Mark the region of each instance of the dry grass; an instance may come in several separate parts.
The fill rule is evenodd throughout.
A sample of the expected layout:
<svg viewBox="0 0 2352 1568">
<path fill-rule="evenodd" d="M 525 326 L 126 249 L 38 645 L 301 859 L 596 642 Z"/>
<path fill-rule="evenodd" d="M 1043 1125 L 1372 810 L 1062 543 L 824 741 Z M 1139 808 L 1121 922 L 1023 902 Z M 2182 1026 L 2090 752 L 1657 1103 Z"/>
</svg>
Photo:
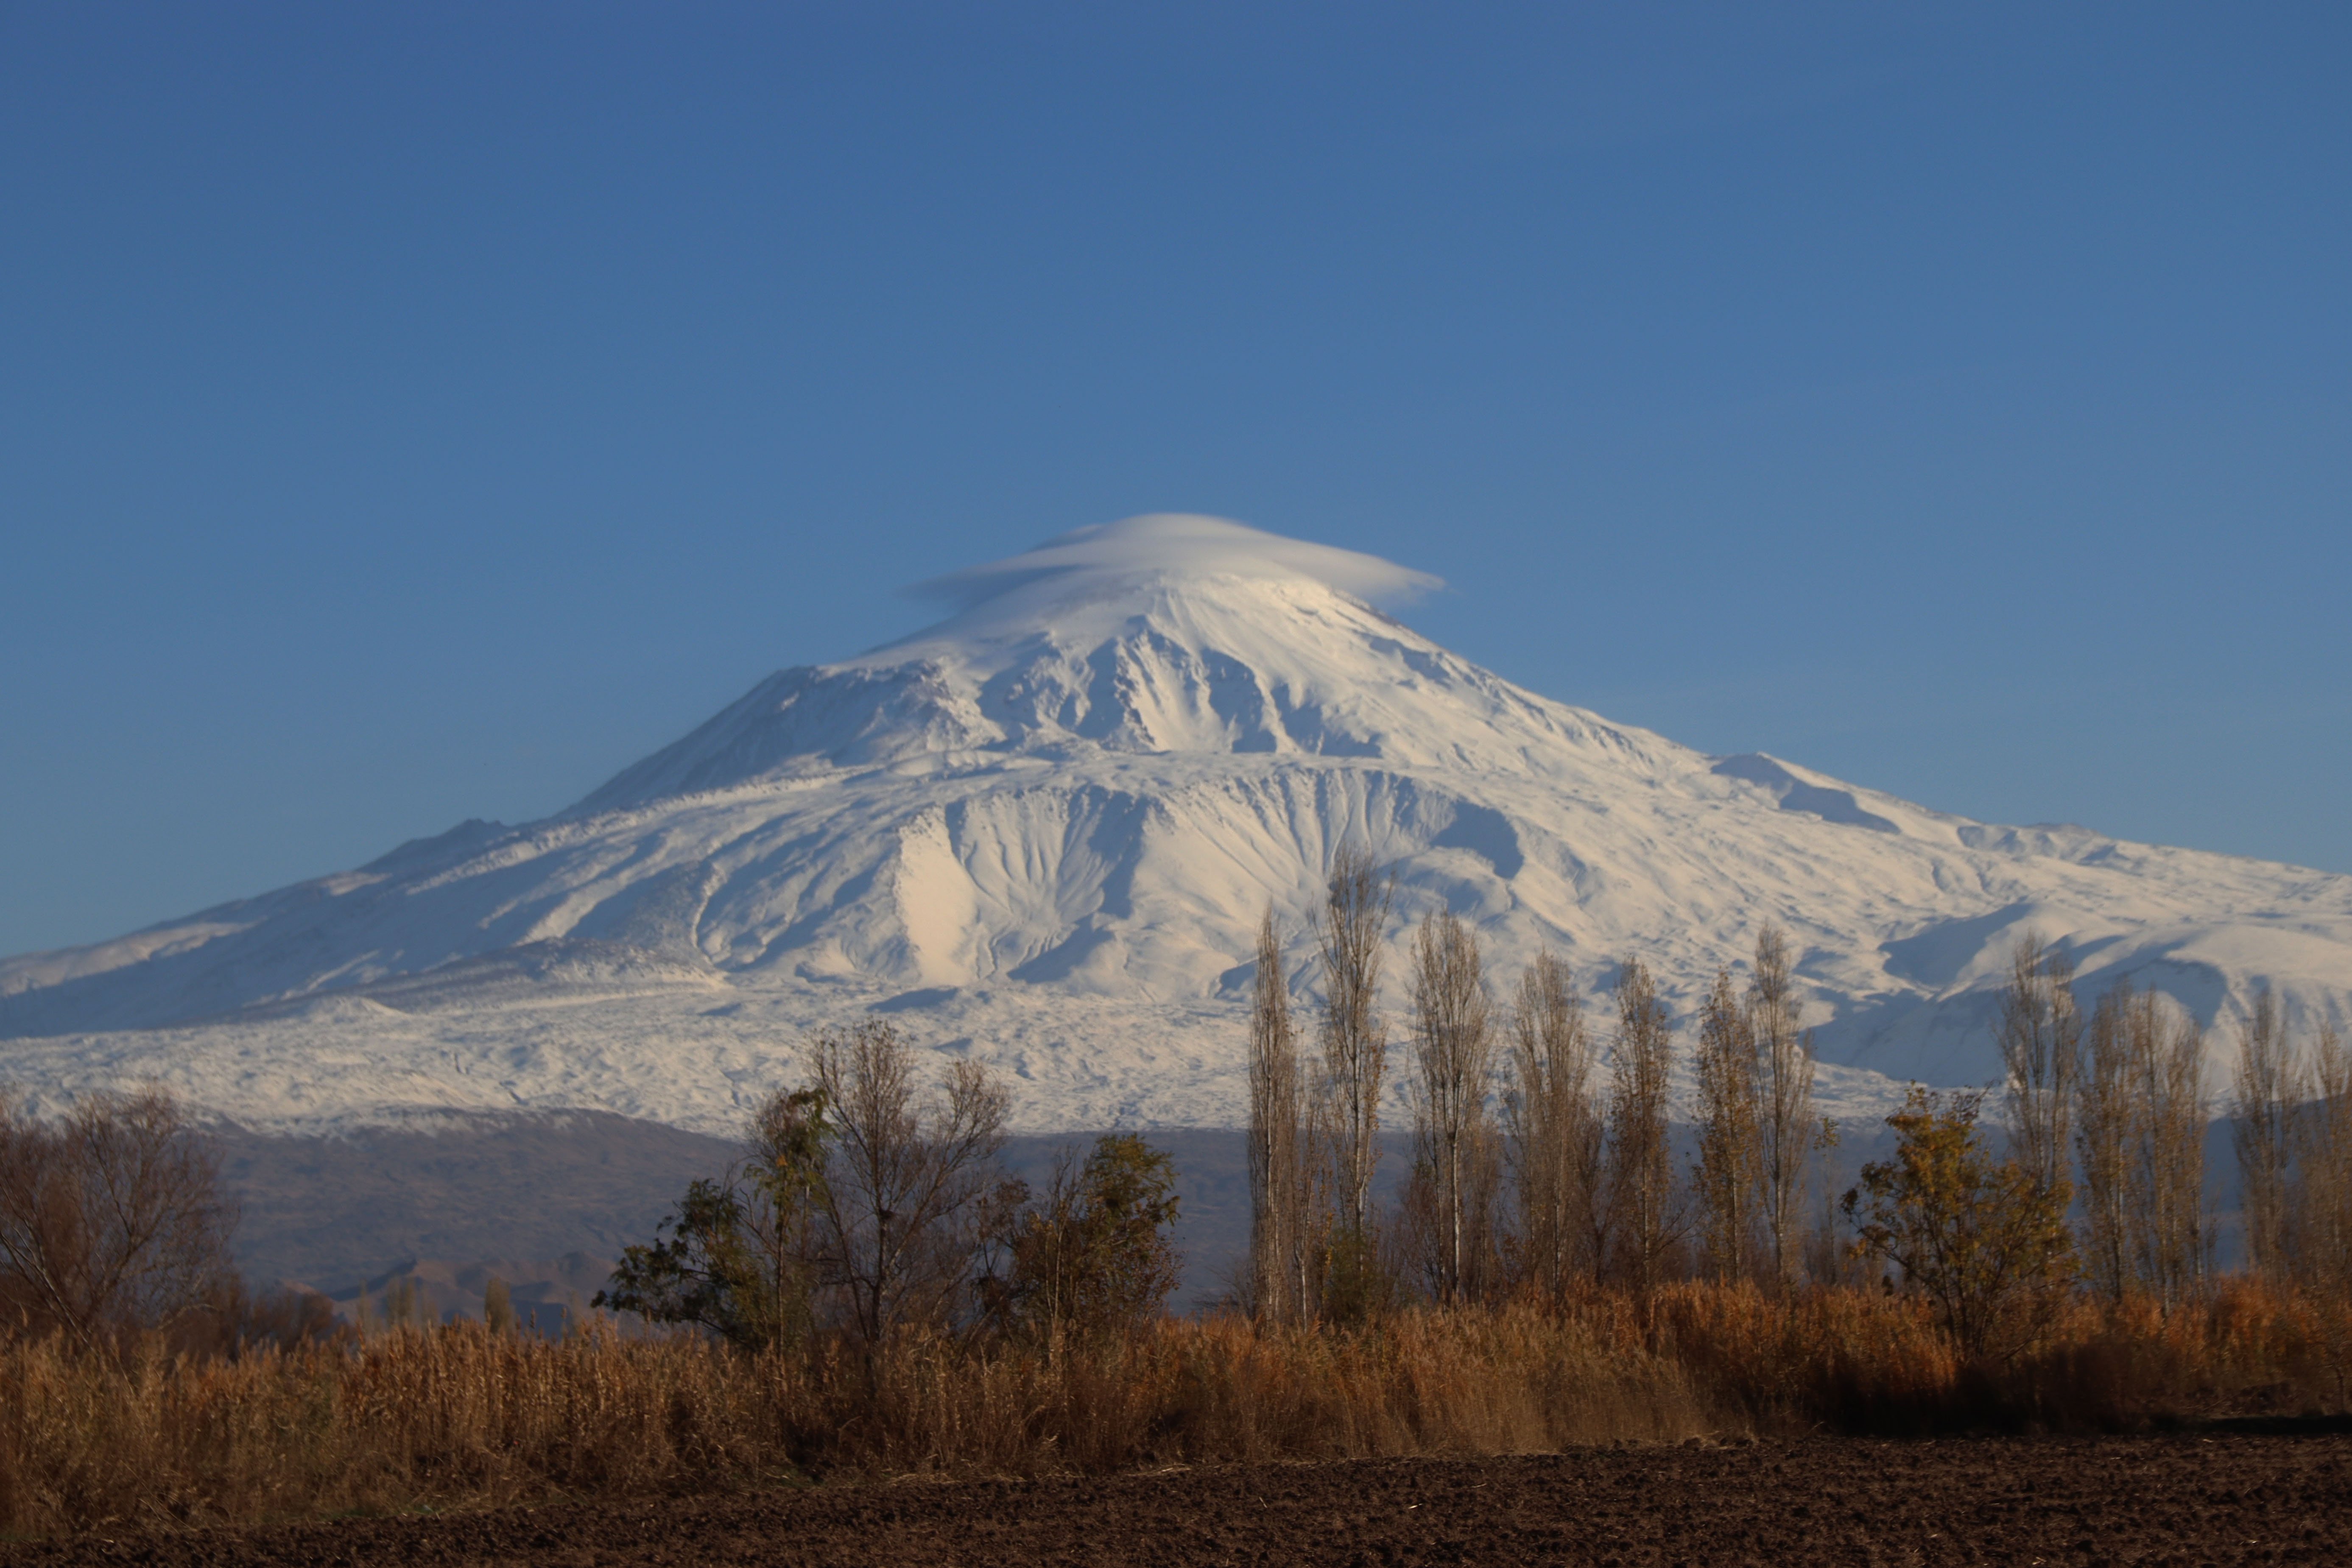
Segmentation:
<svg viewBox="0 0 2352 1568">
<path fill-rule="evenodd" d="M 2345 1411 L 2348 1314 L 2343 1305 L 2231 1279 L 2206 1300 L 2168 1312 L 2143 1297 L 2111 1304 L 2079 1296 L 2065 1301 L 2038 1349 L 2004 1364 L 1969 1364 L 1916 1298 L 1849 1290 L 1811 1291 L 1780 1304 L 1748 1290 L 1682 1285 L 1659 1293 L 1649 1343 L 1685 1373 L 1720 1416 L 1763 1431 L 1822 1428 L 1846 1433 L 1927 1434 L 1946 1431 L 2049 1429 L 2124 1431 L 2226 1416 L 2313 1415 Z"/>
<path fill-rule="evenodd" d="M 1024 1350 L 940 1338 L 905 1341 L 874 1368 L 836 1344 L 811 1354 L 745 1356 L 692 1338 L 625 1339 L 605 1331 L 557 1341 L 491 1334 L 474 1324 L 384 1333 L 356 1346 L 258 1352 L 230 1362 L 134 1355 L 122 1364 L 68 1354 L 56 1342 L 0 1343 L 0 1531 L 20 1537 L 120 1522 L 180 1523 L 490 1504 L 557 1495 L 701 1490 L 837 1476 L 1104 1470 L 1148 1465 L 1426 1453 L 1498 1454 L 1612 1440 L 1791 1430 L 1920 1431 L 2041 1426 L 2114 1429 L 2224 1411 L 2342 1409 L 2347 1313 L 2242 1284 L 2168 1317 L 2147 1304 L 2072 1304 L 2044 1352 L 2003 1368 L 1963 1365 L 1915 1299 L 1831 1290 L 1777 1303 L 1750 1290 L 1682 1284 L 1642 1301 L 1603 1294 L 1546 1312 L 1528 1304 L 1399 1314 L 1360 1331 L 1259 1331 L 1243 1320 L 1166 1321 L 1118 1343 Z"/>
<path fill-rule="evenodd" d="M 777 1451 L 771 1412 L 726 1356 L 690 1340 L 623 1342 L 605 1334 L 558 1342 L 492 1336 L 473 1324 L 432 1331 L 401 1330 L 372 1340 L 354 1353 L 322 1346 L 212 1362 L 134 1354 L 125 1364 L 62 1354 L 56 1342 L 0 1347 L 0 1531 L 25 1535 L 121 1520 L 145 1522 L 247 1520 L 476 1500 L 492 1502 L 563 1490 L 644 1490 L 695 1476 L 756 1475 Z"/>
</svg>

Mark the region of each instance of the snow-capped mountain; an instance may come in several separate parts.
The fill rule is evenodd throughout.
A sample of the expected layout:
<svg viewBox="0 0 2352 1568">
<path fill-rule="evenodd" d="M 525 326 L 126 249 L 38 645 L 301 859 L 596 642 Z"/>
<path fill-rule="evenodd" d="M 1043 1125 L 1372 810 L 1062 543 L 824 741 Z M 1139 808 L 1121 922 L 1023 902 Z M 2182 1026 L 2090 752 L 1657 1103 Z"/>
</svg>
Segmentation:
<svg viewBox="0 0 2352 1568">
<path fill-rule="evenodd" d="M 788 670 L 553 818 L 519 827 L 472 821 L 360 867 L 94 946 L 0 962 L 0 1075 L 48 1098 L 88 1085 L 155 1076 L 216 1113 L 264 1128 L 518 1106 L 596 1108 L 709 1130 L 731 1129 L 744 1103 L 788 1076 L 806 1030 L 872 1009 L 897 1014 L 917 1040 L 987 1058 L 1012 1075 L 1024 1126 L 1229 1124 L 1240 1116 L 1252 935 L 1268 899 L 1284 923 L 1301 995 L 1316 984 L 1306 923 L 1331 852 L 1352 838 L 1399 871 L 1394 977 L 1408 922 L 1442 902 L 1476 921 L 1499 979 L 1550 943 L 1595 987 L 1638 951 L 1682 1008 L 1773 918 L 1796 939 L 1832 1101 L 1858 1110 L 1885 1098 L 1891 1077 L 1969 1084 L 1991 1077 L 1990 999 L 2011 940 L 2029 927 L 2072 945 L 2089 988 L 2127 973 L 2223 1026 L 2267 983 L 2298 1030 L 2352 1015 L 2352 877 L 2110 839 L 2076 827 L 2000 828 L 1935 811 L 1762 755 L 1713 758 L 1526 691 L 1444 650 L 1372 606 L 1434 580 L 1374 559 L 1198 517 L 1155 516 L 1072 533 L 1028 553 L 929 584 L 952 613 L 929 631 L 834 665 Z"/>
</svg>

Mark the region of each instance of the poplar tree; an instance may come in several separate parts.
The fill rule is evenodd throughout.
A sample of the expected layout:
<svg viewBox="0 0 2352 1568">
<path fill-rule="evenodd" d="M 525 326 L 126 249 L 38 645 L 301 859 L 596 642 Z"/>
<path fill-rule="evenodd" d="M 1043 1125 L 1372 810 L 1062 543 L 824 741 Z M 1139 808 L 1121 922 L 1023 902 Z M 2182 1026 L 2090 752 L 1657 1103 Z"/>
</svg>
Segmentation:
<svg viewBox="0 0 2352 1568">
<path fill-rule="evenodd" d="M 2315 1093 L 2295 1120 L 2296 1168 L 2290 1200 L 2290 1235 L 2300 1277 L 2317 1293 L 2338 1303 L 2352 1301 L 2352 1051 L 2333 1027 L 2323 1027 L 2313 1053 L 2311 1086 Z"/>
<path fill-rule="evenodd" d="M 2081 1021 L 2072 988 L 2074 967 L 2071 956 L 2028 932 L 2012 949 L 2010 977 L 2000 998 L 1999 1045 L 2007 1077 L 2009 1118 L 2013 1155 L 2042 1194 L 2053 1196 L 2072 1188 L 2067 1179 L 2070 1109 L 2080 1047 Z"/>
<path fill-rule="evenodd" d="M 1757 1062 L 1757 1159 L 1760 1216 L 1769 1244 L 1774 1281 L 1782 1290 L 1794 1283 L 1802 1258 L 1802 1216 L 1807 1172 L 1822 1130 L 1813 1109 L 1814 1061 L 1810 1036 L 1801 1030 L 1801 1005 L 1793 982 L 1793 957 L 1784 932 L 1769 921 L 1758 935 L 1748 999 Z"/>
<path fill-rule="evenodd" d="M 2290 1151 L 2288 1123 L 2298 1088 L 2275 999 L 2265 987 L 2239 1030 L 2240 1052 L 2232 1094 L 2233 1136 L 2242 1183 L 2246 1267 L 2250 1273 L 2284 1277 L 2290 1260 L 2285 1251 L 2285 1200 Z"/>
<path fill-rule="evenodd" d="M 1580 996 L 1566 965 L 1547 948 L 1522 973 L 1513 1008 L 1509 1090 L 1503 1102 L 1510 1167 L 1519 1214 L 1524 1260 L 1528 1276 L 1548 1299 L 1558 1300 L 1575 1279 L 1593 1273 L 1606 1247 L 1601 1232 L 1603 1128 L 1591 1094 L 1592 1046 Z"/>
<path fill-rule="evenodd" d="M 2134 1028 L 2137 1010 L 2130 980 L 2120 977 L 2094 1007 L 2077 1082 L 2074 1117 L 2084 1212 L 2081 1254 L 2091 1288 L 2113 1301 L 2120 1301 L 2136 1281 L 2141 1235 L 2146 1228 L 2146 1195 L 2136 1190 L 2136 1154 L 2147 1121 L 2142 1097 L 2148 1079 L 2137 1058 L 2145 1035 Z"/>
<path fill-rule="evenodd" d="M 1439 1300 L 1452 1302 L 1463 1295 L 1471 1246 L 1485 1230 L 1477 1202 L 1484 1186 L 1478 1167 L 1489 1143 L 1487 1105 L 1494 1043 L 1479 946 L 1475 932 L 1449 910 L 1425 915 L 1414 936 L 1412 994 L 1415 1019 L 1416 1153 L 1437 1198 L 1434 1281 Z"/>
<path fill-rule="evenodd" d="M 1349 843 L 1334 856 L 1315 934 L 1326 981 L 1322 1029 L 1321 1136 L 1328 1141 L 1339 1212 L 1332 1268 L 1349 1312 L 1360 1311 L 1372 1291 L 1373 1246 L 1371 1188 L 1379 1155 L 1379 1104 L 1387 1059 L 1386 1026 L 1377 1009 L 1382 940 L 1393 895 L 1393 878 L 1378 871 L 1369 851 Z"/>
<path fill-rule="evenodd" d="M 1682 1235 L 1684 1217 L 1675 1188 L 1668 1143 L 1667 1100 L 1672 1029 L 1648 971 L 1637 956 L 1624 959 L 1616 988 L 1618 1023 L 1612 1055 L 1608 1119 L 1608 1195 L 1613 1239 L 1621 1255 L 1619 1270 L 1644 1296 L 1661 1281 L 1671 1251 Z"/>
<path fill-rule="evenodd" d="M 2169 1309 L 2194 1295 L 2203 1277 L 2206 1246 L 2202 1212 L 2203 1146 L 2206 1123 L 2202 1092 L 2202 1033 L 2193 1019 L 2153 989 L 2137 989 L 2128 977 L 2119 977 L 2094 1006 L 2077 1077 L 2073 1114 L 2083 1211 L 2080 1254 L 2090 1288 L 2113 1301 L 2142 1290 Z"/>
<path fill-rule="evenodd" d="M 2140 1096 L 2147 1120 L 2138 1156 L 2147 1215 L 2138 1271 L 2145 1285 L 2168 1309 L 2188 1301 L 2200 1291 L 2208 1271 L 2210 1240 L 2204 1213 L 2205 1144 L 2208 1122 L 2204 1088 L 2204 1039 L 2201 1028 L 2184 1008 L 2162 1009 L 2156 992 L 2142 992 L 2131 1013 L 2134 1055 L 2146 1086 Z"/>
<path fill-rule="evenodd" d="M 1304 1118 L 1306 1096 L 1278 937 L 1269 901 L 1257 938 L 1249 1071 L 1250 1112 L 1248 1161 L 1252 1207 L 1251 1268 L 1252 1305 L 1260 1317 L 1272 1322 L 1296 1322 L 1307 1314 L 1308 1147 Z"/>
<path fill-rule="evenodd" d="M 1735 990 L 1728 969 L 1719 969 L 1701 1014 L 1696 1064 L 1699 1148 L 1696 1175 L 1701 1233 L 1708 1263 L 1718 1281 L 1750 1277 L 1755 1263 L 1756 1196 L 1762 1180 L 1758 1145 L 1758 1052 L 1748 1011 Z"/>
</svg>

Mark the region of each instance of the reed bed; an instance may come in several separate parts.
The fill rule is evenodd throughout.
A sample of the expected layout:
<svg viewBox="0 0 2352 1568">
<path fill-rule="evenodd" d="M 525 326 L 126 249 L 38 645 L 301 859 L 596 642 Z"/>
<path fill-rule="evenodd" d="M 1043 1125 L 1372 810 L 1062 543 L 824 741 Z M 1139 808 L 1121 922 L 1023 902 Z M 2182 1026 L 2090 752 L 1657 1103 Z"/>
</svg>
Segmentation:
<svg viewBox="0 0 2352 1568">
<path fill-rule="evenodd" d="M 1996 1368 L 1964 1364 L 1916 1298 L 1831 1289 L 1775 1300 L 1748 1288 L 1678 1284 L 1653 1294 L 1399 1312 L 1360 1328 L 1263 1329 L 1240 1317 L 1162 1321 L 1116 1340 L 1027 1344 L 912 1334 L 870 1360 L 840 1341 L 752 1356 L 689 1335 L 625 1337 L 604 1326 L 560 1340 L 494 1333 L 476 1323 L 393 1330 L 355 1343 L 193 1360 L 139 1346 L 114 1359 L 69 1353 L 58 1341 L 0 1343 L 0 1533 L 20 1537 L 129 1523 L 166 1526 L 761 1486 L 905 1474 L 1011 1474 L 1382 1455 L 1517 1453 L 1600 1443 L 1808 1431 L 1918 1432 L 2045 1427 L 2114 1430 L 2227 1411 L 2301 1414 L 2344 1409 L 2345 1312 L 2302 1298 L 2236 1282 L 2189 1308 L 2073 1301 L 2041 1350 Z"/>
</svg>

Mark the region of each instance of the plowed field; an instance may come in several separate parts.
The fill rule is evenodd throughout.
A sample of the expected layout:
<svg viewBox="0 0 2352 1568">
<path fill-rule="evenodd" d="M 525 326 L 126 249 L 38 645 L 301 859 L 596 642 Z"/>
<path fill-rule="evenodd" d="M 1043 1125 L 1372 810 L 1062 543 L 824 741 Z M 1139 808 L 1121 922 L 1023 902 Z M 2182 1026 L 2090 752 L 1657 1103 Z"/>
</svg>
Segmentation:
<svg viewBox="0 0 2352 1568">
<path fill-rule="evenodd" d="M 2104 1439 L 1818 1440 L 1724 1447 L 1624 1448 L 1495 1460 L 1386 1460 L 1214 1469 L 1091 1479 L 848 1485 L 689 1500 L 571 1503 L 527 1509 L 0 1546 L 0 1563 L 54 1565 L 101 1563 L 333 1564 L 420 1568 L 434 1564 L 1190 1564 L 1592 1563 L 1597 1564 L 2352 1563 L 2352 1437 L 2236 1434 Z"/>
</svg>

